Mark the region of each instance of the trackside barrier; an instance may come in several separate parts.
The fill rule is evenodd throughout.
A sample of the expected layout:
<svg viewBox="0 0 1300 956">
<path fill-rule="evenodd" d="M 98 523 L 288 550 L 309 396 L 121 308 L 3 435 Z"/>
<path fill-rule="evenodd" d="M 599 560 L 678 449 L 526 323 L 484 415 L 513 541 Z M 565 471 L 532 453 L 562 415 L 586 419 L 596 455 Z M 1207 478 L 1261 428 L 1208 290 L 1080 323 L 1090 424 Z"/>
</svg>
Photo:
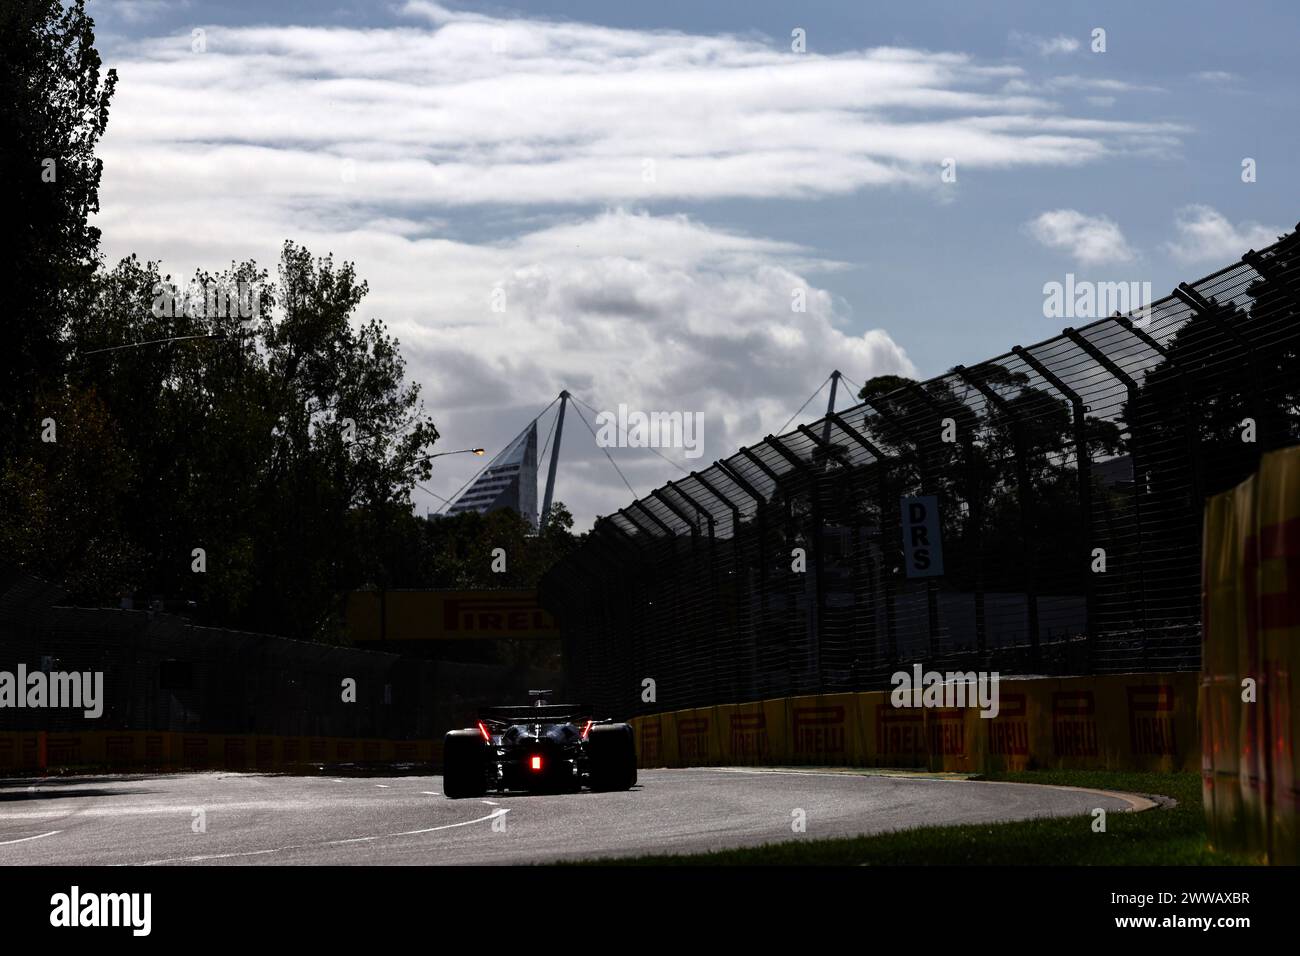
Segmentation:
<svg viewBox="0 0 1300 956">
<path fill-rule="evenodd" d="M 177 732 L 99 731 L 64 733 L 42 732 L 0 732 L 0 772 L 103 768 L 154 770 L 295 770 L 314 765 L 336 763 L 382 764 L 387 763 L 430 763 L 439 760 L 441 747 L 431 740 L 398 741 L 360 738 L 288 737 L 261 735 L 227 735 Z"/>
<path fill-rule="evenodd" d="M 1067 678 L 1006 679 L 1001 681 L 999 715 L 984 719 L 977 708 L 894 708 L 887 691 L 794 697 L 682 710 L 632 718 L 640 767 L 679 767 L 713 765 L 798 765 L 876 767 L 962 772 L 1034 769 L 1077 769 L 1193 771 L 1197 768 L 1197 674 L 1180 672 Z"/>
<path fill-rule="evenodd" d="M 1300 730 L 1300 541 L 1300 445 L 1265 455 L 1256 474 L 1230 491 L 1209 499 L 1206 506 L 1204 528 L 1203 603 L 1204 635 L 1201 682 L 1203 800 L 1213 848 L 1263 857 L 1274 864 L 1296 864 L 1300 859 L 1296 817 L 1299 798 L 1294 768 L 1294 742 Z"/>
</svg>

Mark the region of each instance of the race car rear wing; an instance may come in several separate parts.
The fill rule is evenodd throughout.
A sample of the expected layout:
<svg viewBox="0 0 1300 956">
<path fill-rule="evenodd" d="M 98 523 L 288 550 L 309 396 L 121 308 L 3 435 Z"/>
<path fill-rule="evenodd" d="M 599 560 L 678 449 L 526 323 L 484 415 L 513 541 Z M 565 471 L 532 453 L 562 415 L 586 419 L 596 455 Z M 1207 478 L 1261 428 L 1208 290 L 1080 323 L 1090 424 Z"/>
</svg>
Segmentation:
<svg viewBox="0 0 1300 956">
<path fill-rule="evenodd" d="M 590 719 L 595 711 L 592 704 L 547 704 L 538 706 L 498 706 L 481 708 L 479 712 L 480 720 L 511 724 L 543 722 L 548 723 L 560 723 Z"/>
</svg>

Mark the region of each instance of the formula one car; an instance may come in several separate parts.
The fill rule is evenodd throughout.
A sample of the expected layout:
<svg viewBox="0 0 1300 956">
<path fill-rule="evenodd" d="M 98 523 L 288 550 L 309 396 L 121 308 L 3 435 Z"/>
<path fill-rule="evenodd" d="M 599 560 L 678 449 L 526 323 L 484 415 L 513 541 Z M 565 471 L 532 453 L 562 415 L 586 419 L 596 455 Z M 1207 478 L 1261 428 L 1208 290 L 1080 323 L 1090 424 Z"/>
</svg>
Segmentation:
<svg viewBox="0 0 1300 956">
<path fill-rule="evenodd" d="M 637 783 L 637 771 L 633 732 L 629 724 L 593 719 L 590 705 L 549 704 L 549 691 L 530 691 L 532 706 L 503 706 L 482 709 L 475 728 L 449 731 L 444 738 L 444 794 L 451 799 L 483 796 L 487 791 L 575 792 L 585 785 L 593 791 L 628 790 Z"/>
</svg>

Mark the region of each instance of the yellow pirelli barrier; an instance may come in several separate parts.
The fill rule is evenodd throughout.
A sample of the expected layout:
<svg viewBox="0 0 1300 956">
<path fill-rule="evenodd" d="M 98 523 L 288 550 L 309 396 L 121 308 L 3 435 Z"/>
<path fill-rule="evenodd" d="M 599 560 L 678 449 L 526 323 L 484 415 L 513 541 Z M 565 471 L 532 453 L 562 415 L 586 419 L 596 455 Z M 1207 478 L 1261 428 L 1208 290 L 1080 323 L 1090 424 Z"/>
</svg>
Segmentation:
<svg viewBox="0 0 1300 956">
<path fill-rule="evenodd" d="M 721 759 L 721 747 L 714 708 L 698 708 L 689 710 L 678 711 L 675 715 L 676 742 L 679 759 L 684 766 L 717 764 Z"/>
<path fill-rule="evenodd" d="M 1300 800 L 1294 768 L 1294 743 L 1300 728 L 1300 549 L 1300 446 L 1264 455 L 1257 473 L 1235 488 L 1209 500 L 1205 511 L 1203 574 L 1204 634 L 1200 691 L 1203 795 L 1212 847 L 1261 857 L 1278 864 L 1300 863 L 1300 837 L 1297 833 L 1297 804 Z"/>
<path fill-rule="evenodd" d="M 678 763 L 675 750 L 670 754 L 668 745 L 675 732 L 672 714 L 658 714 L 634 718 L 631 722 L 633 727 L 637 753 L 638 766 L 645 767 L 676 766 Z"/>
<path fill-rule="evenodd" d="M 795 763 L 821 765 L 847 765 L 853 763 L 855 754 L 863 752 L 857 703 L 853 694 L 839 694 L 790 698 L 787 710 L 788 718 L 790 759 Z"/>
<path fill-rule="evenodd" d="M 889 691 L 794 697 L 687 710 L 633 718 L 639 766 L 796 765 L 877 767 L 966 773 L 1026 769 L 1195 770 L 1198 758 L 1196 673 L 1166 673 L 1072 678 L 1000 679 L 996 712 L 983 713 L 980 705 L 898 706 Z"/>
</svg>

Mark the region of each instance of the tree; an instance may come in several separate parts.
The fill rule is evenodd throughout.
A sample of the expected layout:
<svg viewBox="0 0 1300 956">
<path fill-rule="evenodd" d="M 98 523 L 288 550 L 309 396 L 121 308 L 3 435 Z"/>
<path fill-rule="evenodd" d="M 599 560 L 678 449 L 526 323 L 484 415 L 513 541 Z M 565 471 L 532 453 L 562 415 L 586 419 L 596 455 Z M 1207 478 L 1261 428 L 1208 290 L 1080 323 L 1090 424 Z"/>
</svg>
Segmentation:
<svg viewBox="0 0 1300 956">
<path fill-rule="evenodd" d="M 923 491 L 940 497 L 948 580 L 961 589 L 1022 590 L 1030 562 L 1061 592 L 1079 591 L 1086 571 L 1076 559 L 1063 574 L 1062 555 L 1078 556 L 1084 530 L 1080 510 L 1072 417 L 1069 401 L 1033 384 L 1029 376 L 993 361 L 964 369 L 965 378 L 950 374 L 921 384 L 895 375 L 870 378 L 858 395 L 878 412 L 870 421 L 875 442 L 894 457 L 879 468 L 892 497 Z M 1096 418 L 1087 420 L 1088 455 L 1113 455 L 1120 449 L 1120 431 L 1115 423 Z M 956 441 L 940 441 L 940 421 L 952 418 Z M 892 537 L 897 517 L 885 515 L 886 534 Z M 1001 401 L 987 399 L 973 382 L 993 392 Z M 1021 539 L 1025 534 L 1031 539 L 1027 553 Z"/>
<path fill-rule="evenodd" d="M 422 528 L 422 543 L 418 546 L 420 561 L 406 565 L 396 587 L 466 589 L 535 588 L 545 573 L 579 545 L 582 537 L 572 534 L 573 517 L 564 504 L 557 501 L 552 503 L 549 519 L 540 533 L 535 533 L 529 522 L 510 509 L 497 509 L 486 514 L 470 511 L 418 521 Z M 504 572 L 493 571 L 493 551 L 502 548 L 507 558 Z M 414 554 L 416 550 L 408 545 L 404 549 L 407 554 Z"/>
<path fill-rule="evenodd" d="M 105 269 L 89 217 L 97 211 L 101 164 L 93 152 L 106 127 L 116 75 L 101 76 L 92 23 L 80 0 L 12 0 L 0 9 L 0 171 L 14 215 L 1 240 L 9 321 L 0 377 L 0 554 L 21 569 L 64 582 L 76 602 L 114 605 L 124 594 L 186 603 L 206 622 L 327 640 L 340 636 L 343 600 L 351 588 L 427 579 L 483 580 L 432 549 L 446 536 L 411 514 L 410 490 L 431 471 L 427 453 L 439 436 L 407 374 L 398 344 L 380 321 L 357 315 L 368 290 L 350 263 L 319 257 L 293 242 L 284 243 L 275 280 L 252 260 L 176 282 L 155 263 L 128 257 Z M 500 541 L 512 550 L 511 572 L 486 586 L 527 586 L 573 541 L 571 516 L 558 504 L 540 538 L 515 515 L 486 515 L 452 553 L 476 565 L 483 548 Z"/>
<path fill-rule="evenodd" d="M 1226 296 L 1223 301 L 1211 300 L 1208 312 L 1192 314 L 1165 345 L 1166 355 L 1144 375 L 1133 401 L 1126 403 L 1122 417 L 1147 475 L 1152 492 L 1187 498 L 1192 478 L 1186 459 L 1190 446 L 1196 450 L 1201 499 L 1236 485 L 1257 468 L 1259 452 L 1300 441 L 1300 381 L 1295 371 L 1300 361 L 1300 320 L 1294 289 L 1300 270 L 1300 233 L 1292 233 L 1268 258 L 1263 277 L 1249 284 L 1240 297 Z M 1253 419 L 1255 442 L 1243 442 L 1244 421 Z"/>
<path fill-rule="evenodd" d="M 181 288 L 153 264 L 129 257 L 96 277 L 88 309 L 69 325 L 70 361 L 58 416 L 64 423 L 57 444 L 29 436 L 16 456 L 0 541 L 27 569 L 69 581 L 75 601 L 112 604 L 123 591 L 192 602 L 207 621 L 313 638 L 335 638 L 340 628 L 343 595 L 368 579 L 388 580 L 401 527 L 412 522 L 409 492 L 430 466 L 420 460 L 439 434 L 420 406 L 418 385 L 407 382 L 398 344 L 377 320 L 360 321 L 355 315 L 368 289 L 351 267 L 286 242 L 276 284 L 251 261 L 214 274 L 200 273 Z M 119 541 L 117 551 L 101 549 L 102 574 L 69 574 L 91 542 Z M 62 516 L 58 548 L 42 544 L 53 516 Z M 203 571 L 195 572 L 197 549 L 203 550 Z"/>
<path fill-rule="evenodd" d="M 94 46 L 93 20 L 85 14 L 85 0 L 7 0 L 0 8 L 0 178 L 6 194 L 6 227 L 0 231 L 0 252 L 7 319 L 0 368 L 0 455 L 10 456 L 19 438 L 36 430 L 35 402 L 44 389 L 56 388 L 63 367 L 67 318 L 85 306 L 96 266 L 99 230 L 89 224 L 88 216 L 97 211 L 102 164 L 93 152 L 108 123 L 108 107 L 116 82 L 115 71 L 100 75 L 101 60 Z"/>
</svg>

